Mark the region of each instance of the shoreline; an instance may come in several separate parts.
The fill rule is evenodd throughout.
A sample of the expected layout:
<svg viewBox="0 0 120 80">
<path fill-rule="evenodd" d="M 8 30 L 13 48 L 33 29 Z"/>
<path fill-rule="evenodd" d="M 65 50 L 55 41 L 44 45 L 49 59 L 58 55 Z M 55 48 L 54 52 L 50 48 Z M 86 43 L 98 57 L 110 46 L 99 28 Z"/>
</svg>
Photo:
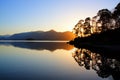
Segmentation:
<svg viewBox="0 0 120 80">
<path fill-rule="evenodd" d="M 69 42 L 66 40 L 0 40 L 0 42 Z"/>
</svg>

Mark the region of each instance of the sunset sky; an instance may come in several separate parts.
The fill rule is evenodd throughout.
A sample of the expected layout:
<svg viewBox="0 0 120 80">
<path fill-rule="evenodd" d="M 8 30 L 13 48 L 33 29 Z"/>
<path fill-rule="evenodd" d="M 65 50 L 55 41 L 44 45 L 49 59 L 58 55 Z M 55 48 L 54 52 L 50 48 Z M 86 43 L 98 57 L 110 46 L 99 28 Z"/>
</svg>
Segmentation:
<svg viewBox="0 0 120 80">
<path fill-rule="evenodd" d="M 0 0 L 0 35 L 12 34 L 16 33 L 32 31 L 39 31 L 37 30 L 47 31 L 53 29 L 57 31 L 63 32 L 64 31 L 71 31 L 75 24 L 81 19 L 85 19 L 86 17 L 90 17 L 95 16 L 98 11 L 99 10 L 105 8 L 110 9 L 108 10 L 113 10 L 116 5 L 120 2 L 119 0 Z"/>
</svg>

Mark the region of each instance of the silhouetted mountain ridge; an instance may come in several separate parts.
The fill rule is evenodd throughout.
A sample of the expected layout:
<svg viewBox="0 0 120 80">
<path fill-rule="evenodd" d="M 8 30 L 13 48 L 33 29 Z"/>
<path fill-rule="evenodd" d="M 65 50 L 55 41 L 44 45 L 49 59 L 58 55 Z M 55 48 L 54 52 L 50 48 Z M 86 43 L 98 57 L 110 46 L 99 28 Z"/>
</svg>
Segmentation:
<svg viewBox="0 0 120 80">
<path fill-rule="evenodd" d="M 5 40 L 69 40 L 75 38 L 74 34 L 73 33 L 69 31 L 63 32 L 56 32 L 55 30 L 52 30 L 48 31 L 39 31 L 27 32 L 14 34 L 6 38 L 4 36 L 0 36 L 1 41 L 2 39 Z"/>
</svg>

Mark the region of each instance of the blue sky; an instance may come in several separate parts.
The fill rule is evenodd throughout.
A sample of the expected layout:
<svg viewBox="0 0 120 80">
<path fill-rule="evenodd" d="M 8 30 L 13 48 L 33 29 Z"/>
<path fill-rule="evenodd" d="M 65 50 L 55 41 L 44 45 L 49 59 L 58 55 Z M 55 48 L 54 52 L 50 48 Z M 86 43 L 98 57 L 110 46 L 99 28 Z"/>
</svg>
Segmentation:
<svg viewBox="0 0 120 80">
<path fill-rule="evenodd" d="M 23 32 L 32 31 L 36 31 L 41 30 L 45 31 L 53 29 L 57 31 L 66 31 L 70 30 L 71 31 L 75 24 L 81 19 L 85 19 L 86 17 L 90 17 L 95 16 L 98 11 L 99 10 L 104 8 L 108 8 L 109 10 L 113 10 L 116 5 L 120 2 L 119 0 L 0 0 L 0 35 L 11 34 Z"/>
</svg>

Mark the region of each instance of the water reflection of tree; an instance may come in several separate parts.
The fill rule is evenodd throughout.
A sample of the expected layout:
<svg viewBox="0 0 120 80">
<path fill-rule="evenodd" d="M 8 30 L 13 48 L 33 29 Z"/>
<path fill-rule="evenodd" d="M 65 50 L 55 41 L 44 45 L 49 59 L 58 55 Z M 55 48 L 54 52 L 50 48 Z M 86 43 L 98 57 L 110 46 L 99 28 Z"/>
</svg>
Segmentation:
<svg viewBox="0 0 120 80">
<path fill-rule="evenodd" d="M 98 75 L 99 76 L 103 78 L 106 78 L 110 76 L 111 74 L 114 79 L 115 80 L 119 80 L 120 78 L 120 62 L 115 59 L 110 59 L 100 55 L 101 54 L 91 52 L 90 50 L 84 49 L 76 49 L 74 53 L 72 55 L 77 63 L 80 65 L 78 66 L 83 66 L 86 68 L 84 69 L 90 70 L 91 69 L 95 70 Z"/>
</svg>

